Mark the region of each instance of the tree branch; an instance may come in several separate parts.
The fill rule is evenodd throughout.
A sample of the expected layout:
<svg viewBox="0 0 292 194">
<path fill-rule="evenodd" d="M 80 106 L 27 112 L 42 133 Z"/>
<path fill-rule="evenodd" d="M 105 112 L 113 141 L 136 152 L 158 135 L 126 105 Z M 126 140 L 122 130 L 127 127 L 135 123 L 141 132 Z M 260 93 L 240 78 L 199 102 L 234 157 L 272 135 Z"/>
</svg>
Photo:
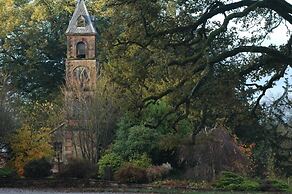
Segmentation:
<svg viewBox="0 0 292 194">
<path fill-rule="evenodd" d="M 289 64 L 291 65 L 292 63 L 292 56 L 288 56 L 279 51 L 268 47 L 258 46 L 242 46 L 240 47 L 234 48 L 233 50 L 224 52 L 222 53 L 210 60 L 210 63 L 216 63 L 221 61 L 227 58 L 232 57 L 240 53 L 246 52 L 253 53 L 264 53 L 277 59 L 277 62 Z"/>
</svg>

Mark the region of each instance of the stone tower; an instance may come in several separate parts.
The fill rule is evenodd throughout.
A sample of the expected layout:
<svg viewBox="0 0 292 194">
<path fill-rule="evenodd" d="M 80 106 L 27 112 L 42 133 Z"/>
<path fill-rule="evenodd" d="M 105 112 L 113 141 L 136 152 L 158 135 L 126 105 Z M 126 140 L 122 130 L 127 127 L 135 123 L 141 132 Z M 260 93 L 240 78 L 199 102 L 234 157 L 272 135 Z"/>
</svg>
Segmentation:
<svg viewBox="0 0 292 194">
<path fill-rule="evenodd" d="M 74 158 L 80 158 L 78 148 L 78 143 L 74 141 L 76 134 L 80 129 L 81 116 L 83 116 L 81 101 L 85 99 L 90 101 L 90 97 L 95 90 L 97 75 L 96 44 L 96 30 L 93 25 L 92 21 L 85 4 L 84 0 L 78 0 L 74 13 L 69 23 L 69 25 L 66 31 L 67 41 L 67 49 L 66 72 L 66 80 L 65 103 L 66 103 L 68 127 L 64 135 L 64 141 L 63 158 L 65 163 Z"/>
</svg>

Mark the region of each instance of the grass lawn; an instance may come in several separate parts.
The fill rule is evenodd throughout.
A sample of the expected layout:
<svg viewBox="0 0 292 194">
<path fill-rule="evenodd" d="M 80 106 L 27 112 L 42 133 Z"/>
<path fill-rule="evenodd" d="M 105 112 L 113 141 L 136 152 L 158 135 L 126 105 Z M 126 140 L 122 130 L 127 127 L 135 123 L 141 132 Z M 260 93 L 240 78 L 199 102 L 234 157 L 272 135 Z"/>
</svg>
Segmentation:
<svg viewBox="0 0 292 194">
<path fill-rule="evenodd" d="M 289 194 L 291 192 L 257 192 L 253 191 L 239 192 L 227 191 L 223 192 L 217 191 L 186 191 L 178 189 L 131 189 L 127 191 L 129 191 L 135 193 L 153 193 L 170 194 Z"/>
<path fill-rule="evenodd" d="M 207 191 L 175 191 L 167 190 L 169 191 L 164 190 L 166 191 L 158 191 L 157 193 L 174 194 L 232 194 L 230 193 L 235 194 L 266 194 L 268 193 L 266 192 L 235 192 L 229 191 L 223 192 Z M 274 193 L 270 192 L 268 194 L 286 194 L 282 192 L 276 192 Z M 156 193 L 155 191 L 153 192 Z"/>
</svg>

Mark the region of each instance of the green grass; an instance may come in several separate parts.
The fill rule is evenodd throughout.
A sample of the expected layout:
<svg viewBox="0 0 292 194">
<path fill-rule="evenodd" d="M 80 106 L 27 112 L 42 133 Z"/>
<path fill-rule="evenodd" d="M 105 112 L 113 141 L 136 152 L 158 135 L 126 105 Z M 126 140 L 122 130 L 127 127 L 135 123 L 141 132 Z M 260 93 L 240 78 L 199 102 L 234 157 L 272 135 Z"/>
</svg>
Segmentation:
<svg viewBox="0 0 292 194">
<path fill-rule="evenodd" d="M 155 188 L 151 189 L 123 189 L 105 190 L 103 191 L 110 192 L 123 192 L 138 193 L 142 193 L 146 194 L 148 193 L 155 194 L 153 193 L 162 194 L 266 194 L 268 193 L 266 192 L 256 192 L 250 191 L 242 192 L 224 191 L 226 192 L 214 191 L 195 191 L 176 189 L 169 189 L 163 188 L 157 189 L 159 188 Z M 282 194 L 280 193 L 287 194 L 290 192 L 278 192 L 272 193 L 274 192 L 269 192 L 268 194 Z"/>
</svg>

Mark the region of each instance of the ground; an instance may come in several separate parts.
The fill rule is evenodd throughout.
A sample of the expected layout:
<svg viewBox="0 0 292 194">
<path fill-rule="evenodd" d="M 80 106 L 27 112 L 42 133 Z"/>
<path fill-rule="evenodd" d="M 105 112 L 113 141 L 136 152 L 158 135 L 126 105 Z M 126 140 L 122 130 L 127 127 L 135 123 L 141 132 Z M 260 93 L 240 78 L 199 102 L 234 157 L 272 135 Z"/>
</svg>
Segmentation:
<svg viewBox="0 0 292 194">
<path fill-rule="evenodd" d="M 52 194 L 50 193 L 57 194 L 66 194 L 70 193 L 75 194 L 88 194 L 92 193 L 97 194 L 136 194 L 132 192 L 131 193 L 127 193 L 103 192 L 77 192 L 65 190 L 63 191 L 45 190 L 39 190 L 21 189 L 1 189 L 0 187 L 0 194 L 16 194 L 20 193 L 25 194 Z M 257 192 L 198 192 L 192 191 L 194 192 L 189 191 L 191 192 L 183 192 L 181 193 L 188 194 L 231 194 L 229 193 L 238 194 L 263 194 L 265 193 Z M 176 191 L 171 192 L 173 191 L 168 190 L 160 193 L 170 194 L 173 193 L 178 194 L 178 192 Z M 277 194 L 278 193 L 273 193 L 275 194 Z M 271 194 L 273 194 L 272 193 L 268 193 Z"/>
</svg>

